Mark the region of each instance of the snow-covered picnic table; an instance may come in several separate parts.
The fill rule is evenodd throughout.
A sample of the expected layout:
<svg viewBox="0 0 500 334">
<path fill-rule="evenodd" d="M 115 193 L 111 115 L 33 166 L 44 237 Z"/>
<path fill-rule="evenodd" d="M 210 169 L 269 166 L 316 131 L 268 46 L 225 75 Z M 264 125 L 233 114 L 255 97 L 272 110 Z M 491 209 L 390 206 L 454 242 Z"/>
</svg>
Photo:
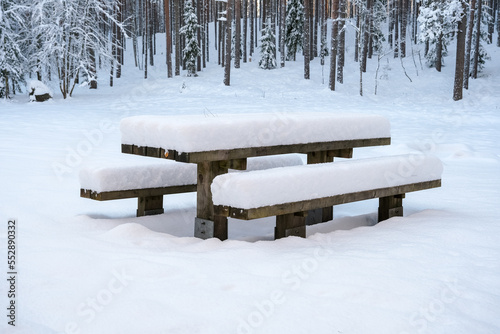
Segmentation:
<svg viewBox="0 0 500 334">
<path fill-rule="evenodd" d="M 245 170 L 248 157 L 293 153 L 306 153 L 308 164 L 317 163 L 332 162 L 334 157 L 352 157 L 353 148 L 390 144 L 390 122 L 385 118 L 377 115 L 334 113 L 283 113 L 220 115 L 133 116 L 123 119 L 120 125 L 122 137 L 122 152 L 131 154 L 170 159 L 181 162 L 197 164 L 197 213 L 194 236 L 203 237 L 208 225 L 213 232 L 208 234 L 222 240 L 227 238 L 227 218 L 214 215 L 211 187 L 212 181 L 216 176 L 227 173 L 229 168 Z M 328 207 L 323 214 L 323 220 L 331 219 Z"/>
</svg>

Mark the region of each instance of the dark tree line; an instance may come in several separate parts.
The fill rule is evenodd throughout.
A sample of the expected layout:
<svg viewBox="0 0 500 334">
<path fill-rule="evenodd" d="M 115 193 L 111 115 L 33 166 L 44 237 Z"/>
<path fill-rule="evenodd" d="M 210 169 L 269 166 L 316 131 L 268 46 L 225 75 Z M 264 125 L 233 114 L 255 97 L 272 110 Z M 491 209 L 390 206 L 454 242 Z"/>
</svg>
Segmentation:
<svg viewBox="0 0 500 334">
<path fill-rule="evenodd" d="M 38 79 L 51 80 L 54 75 L 58 75 L 63 96 L 69 96 L 81 77 L 88 81 L 90 88 L 97 88 L 98 69 L 109 68 L 110 85 L 121 75 L 127 38 L 131 39 L 135 64 L 148 78 L 148 68 L 154 66 L 157 53 L 165 54 L 168 77 L 181 75 L 181 68 L 194 75 L 205 67 L 211 56 L 224 68 L 224 83 L 229 86 L 231 67 L 239 68 L 242 62 L 257 61 L 261 58 L 264 27 L 267 35 L 266 43 L 273 39 L 276 47 L 264 52 L 269 61 L 278 60 L 281 67 L 301 53 L 304 63 L 304 79 L 310 79 L 310 62 L 319 56 L 322 65 L 326 56 L 330 58 L 329 86 L 331 90 L 336 90 L 336 83 L 343 84 L 346 58 L 346 28 L 354 29 L 354 62 L 359 62 L 360 94 L 363 94 L 363 74 L 367 69 L 368 59 L 392 54 L 396 58 L 415 57 L 416 44 L 424 44 L 423 53 L 428 65 L 440 71 L 451 41 L 458 40 L 454 99 L 461 99 L 461 87 L 469 88 L 469 78 L 476 78 L 487 57 L 483 45 L 494 41 L 495 26 L 497 31 L 496 44 L 500 46 L 498 0 L 360 0 L 187 0 L 75 0 L 63 2 L 69 8 L 72 15 L 66 15 L 67 8 L 62 8 L 58 0 L 42 0 L 34 3 L 29 0 L 4 0 L 0 10 L 7 22 L 0 23 L 0 33 L 7 42 L 0 45 L 0 92 L 15 92 L 23 76 L 36 74 Z M 62 36 L 49 36 L 65 42 L 66 50 L 57 49 L 63 56 L 50 57 L 54 50 L 43 42 L 52 31 L 40 29 L 50 23 L 55 27 L 63 22 Z M 24 74 L 5 65 L 6 51 L 10 51 L 10 63 L 28 65 Z M 166 50 L 157 50 L 157 37 L 159 33 L 166 33 Z M 191 58 L 185 54 L 197 46 L 200 50 Z M 23 45 L 23 40 L 30 40 L 29 47 Z M 331 39 L 326 40 L 328 25 Z M 186 10 L 193 13 L 186 17 Z"/>
</svg>

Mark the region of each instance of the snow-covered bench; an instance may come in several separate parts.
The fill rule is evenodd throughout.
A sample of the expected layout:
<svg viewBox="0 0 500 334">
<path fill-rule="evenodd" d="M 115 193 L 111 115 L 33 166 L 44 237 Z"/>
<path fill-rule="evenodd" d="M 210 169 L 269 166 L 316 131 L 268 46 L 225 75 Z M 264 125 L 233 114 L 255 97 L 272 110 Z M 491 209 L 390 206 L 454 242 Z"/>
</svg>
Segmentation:
<svg viewBox="0 0 500 334">
<path fill-rule="evenodd" d="M 195 192 L 197 188 L 197 165 L 180 163 L 168 160 L 161 160 L 139 165 L 136 161 L 122 161 L 105 166 L 86 167 L 81 170 L 79 175 L 81 188 L 80 197 L 101 201 L 130 198 L 138 198 L 137 216 L 160 214 L 164 212 L 163 205 L 163 195 L 190 192 Z M 246 169 L 251 171 L 304 164 L 299 154 L 288 154 L 275 156 L 257 157 L 248 159 Z"/>
<path fill-rule="evenodd" d="M 228 217 L 247 220 L 272 216 L 276 216 L 275 237 L 298 236 L 305 237 L 306 228 L 305 217 L 308 211 L 329 206 L 375 198 L 379 198 L 378 222 L 403 213 L 402 200 L 407 192 L 417 191 L 441 186 L 442 163 L 436 157 L 424 155 L 403 155 L 397 156 L 345 161 L 313 165 L 295 166 L 236 174 L 225 174 L 216 177 L 211 185 L 216 220 Z M 201 233 L 210 233 L 211 227 Z"/>
</svg>

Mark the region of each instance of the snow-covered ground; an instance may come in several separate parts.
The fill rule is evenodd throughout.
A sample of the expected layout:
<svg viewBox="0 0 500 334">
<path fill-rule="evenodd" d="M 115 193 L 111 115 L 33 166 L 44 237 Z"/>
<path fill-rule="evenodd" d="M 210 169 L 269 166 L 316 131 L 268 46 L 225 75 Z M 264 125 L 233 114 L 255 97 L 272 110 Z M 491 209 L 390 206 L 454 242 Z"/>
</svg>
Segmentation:
<svg viewBox="0 0 500 334">
<path fill-rule="evenodd" d="M 214 63 L 215 52 L 209 64 L 196 78 L 181 76 L 166 80 L 163 54 L 157 54 L 157 65 L 144 81 L 141 72 L 129 65 L 111 89 L 103 73 L 98 90 L 76 88 L 73 99 L 63 100 L 54 86 L 55 98 L 47 103 L 30 103 L 27 94 L 0 103 L 0 201 L 2 277 L 0 304 L 4 312 L 0 326 L 1 333 L 245 333 L 499 333 L 500 329 L 500 226 L 498 210 L 500 199 L 500 48 L 488 47 L 492 60 L 479 79 L 472 81 L 461 102 L 452 101 L 454 56 L 448 57 L 442 73 L 422 67 L 409 56 L 403 62 L 410 82 L 398 59 L 383 58 L 379 67 L 378 94 L 374 96 L 376 59 L 370 60 L 364 79 L 364 97 L 359 96 L 359 72 L 349 53 L 344 84 L 332 93 L 323 82 L 319 58 L 312 61 L 311 80 L 303 80 L 303 62 L 287 62 L 285 69 L 258 70 L 256 60 L 231 71 L 231 87 L 223 86 L 223 69 Z M 333 222 L 308 227 L 306 239 L 292 237 L 273 241 L 274 223 L 272 218 L 249 222 L 229 221 L 229 241 L 194 239 L 195 193 L 165 196 L 165 215 L 136 218 L 136 199 L 102 202 L 79 198 L 78 172 L 85 165 L 126 159 L 120 152 L 119 120 L 134 115 L 203 115 L 210 118 L 225 113 L 267 113 L 271 116 L 288 112 L 322 112 L 326 111 L 378 114 L 391 121 L 391 146 L 355 149 L 354 158 L 422 152 L 437 155 L 444 164 L 443 187 L 409 194 L 404 201 L 405 215 L 376 224 L 377 200 L 335 206 Z M 16 331 L 7 324 L 7 219 L 17 219 L 17 242 Z M 151 158 L 126 156 L 138 160 Z"/>
</svg>

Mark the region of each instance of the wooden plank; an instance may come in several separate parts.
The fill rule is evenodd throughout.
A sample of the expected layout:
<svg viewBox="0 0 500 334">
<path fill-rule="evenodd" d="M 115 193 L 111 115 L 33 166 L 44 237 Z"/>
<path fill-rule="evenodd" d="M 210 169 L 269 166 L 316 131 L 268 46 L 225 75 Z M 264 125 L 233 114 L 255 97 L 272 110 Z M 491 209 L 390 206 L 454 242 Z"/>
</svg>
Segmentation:
<svg viewBox="0 0 500 334">
<path fill-rule="evenodd" d="M 138 189 L 128 190 L 114 191 L 98 192 L 86 189 L 80 189 L 80 197 L 101 201 L 121 199 L 154 196 L 173 194 L 179 193 L 194 192 L 198 189 L 196 184 L 192 184 L 190 185 L 174 186 L 168 187 L 152 188 Z"/>
<path fill-rule="evenodd" d="M 218 215 L 226 215 L 233 218 L 247 220 L 272 216 L 282 215 L 290 213 L 306 211 L 319 208 L 369 199 L 393 196 L 410 192 L 433 188 L 441 186 L 441 179 L 437 180 L 408 184 L 399 186 L 382 188 L 352 193 L 342 194 L 334 196 L 308 200 L 281 204 L 250 209 L 245 209 L 220 206 L 216 206 L 215 210 Z"/>
<path fill-rule="evenodd" d="M 360 147 L 386 145 L 390 145 L 391 137 L 385 137 L 383 138 L 373 138 L 310 143 L 257 147 L 228 149 L 226 150 L 216 150 L 200 152 L 177 152 L 179 151 L 163 148 L 155 148 L 162 152 L 168 152 L 168 154 L 159 154 L 158 157 L 165 158 L 188 163 L 197 163 L 205 161 L 220 161 L 240 159 L 250 157 L 282 154 L 291 153 L 303 153 L 324 151 L 331 152 L 329 155 L 334 154 L 349 155 L 349 151 L 353 148 Z M 147 155 L 150 148 L 127 144 L 122 144 L 122 153 L 142 155 Z"/>
</svg>

